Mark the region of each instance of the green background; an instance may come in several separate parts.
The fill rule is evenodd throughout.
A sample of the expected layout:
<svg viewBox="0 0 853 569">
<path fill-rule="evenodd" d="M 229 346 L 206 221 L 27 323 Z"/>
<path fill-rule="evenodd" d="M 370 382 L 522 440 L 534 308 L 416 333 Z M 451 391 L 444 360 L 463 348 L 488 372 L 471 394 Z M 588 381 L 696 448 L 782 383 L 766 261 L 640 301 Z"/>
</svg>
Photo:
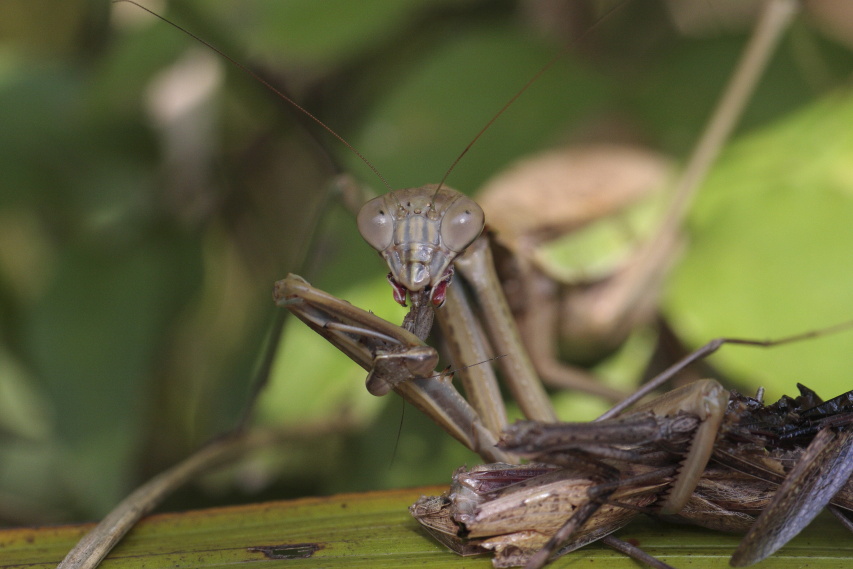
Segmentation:
<svg viewBox="0 0 853 569">
<path fill-rule="evenodd" d="M 0 496 L 0 523 L 8 525 L 96 519 L 141 481 L 185 456 L 209 437 L 233 425 L 245 403 L 275 313 L 271 283 L 292 271 L 345 299 L 399 322 L 404 312 L 393 304 L 380 261 L 359 238 L 349 215 L 326 192 L 334 169 L 289 108 L 253 80 L 190 38 L 132 6 L 80 1 L 31 1 L 0 4 Z M 150 5 L 294 94 L 299 101 L 357 147 L 395 188 L 435 182 L 492 115 L 567 42 L 571 49 L 484 136 L 448 178 L 451 185 L 469 193 L 516 157 L 562 142 L 611 131 L 684 159 L 740 53 L 747 31 L 709 16 L 710 27 L 698 35 L 678 32 L 659 3 L 633 1 L 596 26 L 597 4 L 575 2 L 557 15 L 537 12 L 536 3 L 419 0 L 206 2 L 199 0 Z M 690 347 L 718 336 L 778 337 L 853 319 L 853 97 L 849 89 L 852 54 L 805 15 L 789 31 L 736 136 L 701 191 L 688 225 L 689 247 L 668 286 L 663 310 Z M 166 509 L 447 482 L 454 467 L 478 460 L 396 399 L 376 400 L 363 389 L 363 372 L 294 320 L 284 332 L 271 386 L 260 402 L 258 422 L 291 431 L 293 440 L 194 485 L 173 498 Z M 773 399 L 802 381 L 828 397 L 849 389 L 853 335 L 845 334 L 773 350 L 725 349 L 716 362 L 744 390 L 764 385 Z M 179 62 L 190 62 L 173 72 L 183 93 L 202 90 L 201 103 L 177 123 L 155 118 L 157 81 Z M 324 143 L 360 180 L 381 191 L 381 181 L 334 139 Z M 602 404 L 576 397 L 563 405 L 590 418 Z"/>
</svg>

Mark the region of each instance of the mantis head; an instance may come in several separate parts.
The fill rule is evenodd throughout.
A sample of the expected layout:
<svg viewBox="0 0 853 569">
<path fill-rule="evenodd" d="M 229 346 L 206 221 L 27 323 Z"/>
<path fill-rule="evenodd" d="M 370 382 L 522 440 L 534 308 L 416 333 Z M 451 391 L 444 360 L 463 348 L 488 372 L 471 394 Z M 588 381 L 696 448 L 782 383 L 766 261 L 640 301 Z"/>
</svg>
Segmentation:
<svg viewBox="0 0 853 569">
<path fill-rule="evenodd" d="M 357 218 L 358 229 L 363 237 L 386 261 L 390 269 L 388 279 L 394 289 L 394 299 L 405 307 L 407 294 L 427 290 L 432 303 L 439 307 L 444 301 L 446 288 L 452 278 L 454 261 L 480 234 L 484 226 L 484 213 L 478 204 L 466 196 L 450 188 L 430 185 L 417 188 L 395 190 L 367 202 L 361 209 Z"/>
</svg>

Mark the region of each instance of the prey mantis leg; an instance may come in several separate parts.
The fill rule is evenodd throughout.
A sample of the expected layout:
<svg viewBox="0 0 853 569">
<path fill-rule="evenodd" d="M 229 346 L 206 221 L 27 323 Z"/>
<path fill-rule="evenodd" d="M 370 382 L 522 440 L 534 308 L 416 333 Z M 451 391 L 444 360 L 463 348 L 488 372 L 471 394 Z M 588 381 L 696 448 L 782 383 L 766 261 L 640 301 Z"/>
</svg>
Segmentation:
<svg viewBox="0 0 853 569">
<path fill-rule="evenodd" d="M 783 546 L 812 521 L 844 485 L 849 484 L 853 470 L 853 431 L 848 429 L 835 432 L 831 429 L 821 429 L 794 468 L 788 475 L 777 491 L 773 501 L 762 513 L 732 556 L 731 565 L 737 567 L 750 565 L 766 558 Z"/>
<path fill-rule="evenodd" d="M 690 485 L 689 477 L 674 476 L 680 469 L 703 471 L 709 453 L 693 456 L 691 444 L 706 418 L 712 423 L 724 413 L 725 405 L 714 405 L 707 411 L 709 397 L 718 402 L 722 393 L 728 401 L 728 393 L 715 382 L 709 381 L 688 386 L 650 406 L 625 416 L 596 423 L 545 423 L 533 421 L 516 423 L 506 430 L 499 447 L 533 461 L 530 466 L 543 469 L 542 473 L 522 471 L 522 476 L 532 476 L 527 482 L 509 465 L 486 465 L 467 472 L 456 472 L 452 489 L 440 500 L 424 498 L 412 507 L 412 514 L 436 532 L 452 535 L 457 529 L 471 541 L 469 545 L 496 552 L 495 567 L 517 566 L 540 567 L 557 551 L 563 554 L 602 538 L 621 527 L 638 513 L 637 508 L 649 508 L 671 489 L 668 500 L 681 500 L 682 491 L 677 488 L 679 478 Z M 669 453 L 655 450 L 659 442 L 685 455 L 684 463 L 677 465 Z M 464 487 L 470 487 L 477 495 L 467 498 Z M 474 485 L 468 479 L 483 480 Z"/>
<path fill-rule="evenodd" d="M 680 471 L 659 507 L 662 514 L 673 514 L 682 509 L 693 491 L 714 450 L 714 443 L 727 407 L 730 393 L 714 380 L 700 380 L 667 393 L 643 405 L 638 406 L 624 419 L 617 418 L 585 424 L 571 423 L 555 423 L 551 425 L 535 423 L 517 423 L 506 431 L 501 442 L 501 447 L 535 460 L 546 459 L 549 453 L 556 450 L 577 449 L 589 451 L 588 447 L 611 444 L 644 444 L 669 435 L 672 430 L 690 432 L 690 444 L 680 463 Z M 680 416 L 686 417 L 681 423 L 676 418 Z"/>
</svg>

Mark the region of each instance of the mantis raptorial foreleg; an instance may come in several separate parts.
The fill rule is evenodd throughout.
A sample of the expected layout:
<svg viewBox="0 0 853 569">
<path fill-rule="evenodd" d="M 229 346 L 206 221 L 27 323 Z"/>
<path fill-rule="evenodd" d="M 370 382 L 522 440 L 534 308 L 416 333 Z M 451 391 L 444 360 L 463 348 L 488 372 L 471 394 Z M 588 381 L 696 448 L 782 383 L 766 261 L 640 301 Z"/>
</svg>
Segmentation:
<svg viewBox="0 0 853 569">
<path fill-rule="evenodd" d="M 276 283 L 275 297 L 278 304 L 287 307 L 298 317 L 364 368 L 370 372 L 367 382 L 375 393 L 386 393 L 392 389 L 427 415 L 463 444 L 487 460 L 496 461 L 512 460 L 509 456 L 495 448 L 496 437 L 482 423 L 477 414 L 446 378 L 442 379 L 433 371 L 437 362 L 437 353 L 412 333 L 310 286 L 304 279 L 294 275 Z"/>
</svg>

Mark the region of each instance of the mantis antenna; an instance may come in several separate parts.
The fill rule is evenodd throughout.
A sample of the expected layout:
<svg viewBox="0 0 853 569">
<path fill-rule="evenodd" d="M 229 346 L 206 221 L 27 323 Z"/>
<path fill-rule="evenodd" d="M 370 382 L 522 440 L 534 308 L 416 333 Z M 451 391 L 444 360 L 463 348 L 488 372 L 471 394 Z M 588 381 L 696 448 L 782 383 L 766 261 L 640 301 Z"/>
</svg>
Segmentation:
<svg viewBox="0 0 853 569">
<path fill-rule="evenodd" d="M 233 58 L 209 42 L 190 31 L 140 4 L 134 0 L 113 0 L 113 4 L 125 2 L 133 5 L 141 9 L 182 32 L 209 48 L 260 83 L 276 95 L 291 105 L 325 130 L 342 143 L 371 169 L 389 191 L 394 189 L 376 167 L 361 153 L 345 139 L 334 130 L 313 114 L 251 69 Z"/>
<path fill-rule="evenodd" d="M 437 185 L 433 195 L 437 195 L 451 173 L 462 159 L 474 145 L 485 133 L 515 102 L 520 97 L 568 52 L 572 48 L 584 39 L 589 34 L 631 0 L 624 0 L 601 16 L 588 28 L 538 70 L 489 120 L 454 160 Z"/>
</svg>

